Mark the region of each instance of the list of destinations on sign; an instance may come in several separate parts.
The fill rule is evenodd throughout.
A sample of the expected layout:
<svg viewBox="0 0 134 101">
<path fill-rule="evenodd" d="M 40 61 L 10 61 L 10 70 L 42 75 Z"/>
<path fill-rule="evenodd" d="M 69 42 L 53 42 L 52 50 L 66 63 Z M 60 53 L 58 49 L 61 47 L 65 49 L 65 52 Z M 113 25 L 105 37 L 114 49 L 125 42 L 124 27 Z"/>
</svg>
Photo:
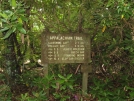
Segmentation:
<svg viewBox="0 0 134 101">
<path fill-rule="evenodd" d="M 88 61 L 89 57 L 88 52 L 90 49 L 89 43 L 90 41 L 88 36 L 81 34 L 44 34 L 42 41 L 43 40 L 42 46 L 43 48 L 42 52 L 43 50 L 43 59 L 45 63 L 84 63 Z"/>
</svg>

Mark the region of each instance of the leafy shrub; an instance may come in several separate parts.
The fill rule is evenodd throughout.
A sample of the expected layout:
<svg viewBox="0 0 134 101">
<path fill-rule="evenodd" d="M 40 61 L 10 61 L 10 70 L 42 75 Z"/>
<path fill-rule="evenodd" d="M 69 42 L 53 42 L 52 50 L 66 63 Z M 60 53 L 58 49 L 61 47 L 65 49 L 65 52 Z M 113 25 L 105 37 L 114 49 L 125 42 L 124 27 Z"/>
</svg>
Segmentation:
<svg viewBox="0 0 134 101">
<path fill-rule="evenodd" d="M 97 98 L 98 100 L 99 101 L 126 101 L 127 99 L 132 100 L 134 99 L 134 88 L 132 87 L 130 87 L 133 80 L 134 79 L 127 76 L 120 76 L 122 77 L 118 77 L 114 79 L 114 80 L 110 78 L 106 78 L 102 80 L 103 79 L 97 78 L 93 78 L 93 86 L 90 87 L 91 91 L 89 92 L 92 94 L 93 98 Z"/>
<path fill-rule="evenodd" d="M 0 84 L 0 101 L 11 101 L 12 94 L 9 86 L 5 84 L 5 81 L 4 83 L 5 79 L 2 78 L 5 78 L 4 74 L 1 74 L 0 72 L 0 81 L 1 79 Z"/>
</svg>

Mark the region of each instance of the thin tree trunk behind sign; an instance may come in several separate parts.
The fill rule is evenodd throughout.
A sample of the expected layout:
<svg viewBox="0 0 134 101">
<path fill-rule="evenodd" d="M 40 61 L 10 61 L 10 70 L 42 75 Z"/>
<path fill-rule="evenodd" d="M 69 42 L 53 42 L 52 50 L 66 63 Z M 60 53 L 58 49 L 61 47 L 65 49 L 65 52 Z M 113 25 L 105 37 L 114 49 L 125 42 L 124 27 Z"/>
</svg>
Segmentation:
<svg viewBox="0 0 134 101">
<path fill-rule="evenodd" d="M 17 74 L 21 73 L 20 72 L 19 67 L 17 67 L 17 62 L 15 50 L 14 42 L 13 38 L 14 40 L 13 35 L 15 33 L 11 34 L 11 36 L 9 38 L 5 39 L 6 46 L 5 49 L 5 66 L 7 83 L 9 86 L 13 86 L 16 82 L 15 79 L 16 81 Z"/>
</svg>

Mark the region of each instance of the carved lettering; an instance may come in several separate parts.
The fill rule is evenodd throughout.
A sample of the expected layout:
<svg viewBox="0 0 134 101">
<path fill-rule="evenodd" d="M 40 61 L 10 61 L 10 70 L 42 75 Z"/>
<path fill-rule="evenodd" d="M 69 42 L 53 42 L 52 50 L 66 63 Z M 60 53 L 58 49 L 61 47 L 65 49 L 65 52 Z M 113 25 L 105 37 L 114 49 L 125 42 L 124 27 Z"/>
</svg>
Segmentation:
<svg viewBox="0 0 134 101">
<path fill-rule="evenodd" d="M 49 63 L 61 63 L 59 62 L 64 63 L 82 63 L 88 59 L 86 54 L 87 49 L 89 49 L 88 46 L 87 42 L 89 41 L 87 37 L 83 35 L 73 35 L 73 34 L 71 35 L 67 34 L 63 35 L 59 34 L 55 35 L 56 34 L 50 34 L 46 35 L 46 37 L 48 39 L 44 39 L 44 43 L 46 46 L 44 47 L 45 53 L 47 57 L 45 57 L 45 61 L 47 61 Z"/>
</svg>

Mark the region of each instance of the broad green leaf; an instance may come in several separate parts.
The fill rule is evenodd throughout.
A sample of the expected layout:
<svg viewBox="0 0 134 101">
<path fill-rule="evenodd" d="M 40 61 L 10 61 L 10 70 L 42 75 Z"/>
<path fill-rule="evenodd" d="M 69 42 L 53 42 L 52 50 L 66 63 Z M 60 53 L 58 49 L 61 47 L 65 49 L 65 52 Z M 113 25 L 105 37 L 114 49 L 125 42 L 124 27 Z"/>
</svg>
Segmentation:
<svg viewBox="0 0 134 101">
<path fill-rule="evenodd" d="M 16 28 L 19 29 L 23 27 L 22 23 L 18 23 L 17 25 L 16 23 Z"/>
<path fill-rule="evenodd" d="M 23 21 L 27 21 L 28 19 L 24 16 L 20 15 L 20 17 L 22 20 Z"/>
<path fill-rule="evenodd" d="M 9 18 L 7 17 L 9 16 L 4 13 L 0 13 L 0 16 L 4 18 Z"/>
<path fill-rule="evenodd" d="M 64 90 L 68 87 L 64 85 L 59 88 L 62 90 Z"/>
<path fill-rule="evenodd" d="M 70 89 L 74 90 L 73 89 L 73 86 L 72 85 L 68 85 Z"/>
<path fill-rule="evenodd" d="M 65 79 L 65 77 L 59 74 L 58 73 L 58 77 L 62 79 Z"/>
<path fill-rule="evenodd" d="M 17 31 L 16 30 L 16 27 L 13 27 L 13 32 Z"/>
<path fill-rule="evenodd" d="M 2 22 L 7 23 L 7 20 L 5 19 L 1 19 Z"/>
<path fill-rule="evenodd" d="M 58 80 L 56 81 L 60 84 L 63 84 L 64 82 L 64 80 Z"/>
<path fill-rule="evenodd" d="M 12 0 L 11 3 L 12 8 L 13 6 L 13 10 L 16 6 L 16 0 Z"/>
<path fill-rule="evenodd" d="M 0 39 L 6 39 L 12 34 L 13 30 L 11 29 L 7 31 L 6 35 L 2 38 Z"/>
<path fill-rule="evenodd" d="M 39 93 L 35 93 L 34 95 L 35 97 L 39 97 Z"/>
<path fill-rule="evenodd" d="M 13 21 L 17 19 L 17 16 L 12 16 L 11 21 Z"/>
<path fill-rule="evenodd" d="M 26 34 L 26 30 L 22 27 L 18 27 L 18 29 L 21 33 Z"/>
<path fill-rule="evenodd" d="M 72 76 L 72 74 L 68 74 L 67 77 L 67 79 L 70 79 Z"/>
<path fill-rule="evenodd" d="M 10 28 L 6 27 L 0 30 L 0 32 L 1 32 L 5 31 L 9 29 Z"/>
<path fill-rule="evenodd" d="M 7 10 L 3 12 L 5 12 L 5 13 L 8 17 L 13 15 L 13 12 L 11 10 Z"/>
<path fill-rule="evenodd" d="M 25 12 L 25 9 L 18 9 L 18 11 L 16 12 L 20 13 L 20 14 Z"/>
<path fill-rule="evenodd" d="M 22 23 L 22 19 L 20 18 L 18 18 L 18 22 L 21 23 Z"/>
<path fill-rule="evenodd" d="M 58 87 L 55 85 L 51 85 L 52 87 L 56 89 Z"/>
</svg>

